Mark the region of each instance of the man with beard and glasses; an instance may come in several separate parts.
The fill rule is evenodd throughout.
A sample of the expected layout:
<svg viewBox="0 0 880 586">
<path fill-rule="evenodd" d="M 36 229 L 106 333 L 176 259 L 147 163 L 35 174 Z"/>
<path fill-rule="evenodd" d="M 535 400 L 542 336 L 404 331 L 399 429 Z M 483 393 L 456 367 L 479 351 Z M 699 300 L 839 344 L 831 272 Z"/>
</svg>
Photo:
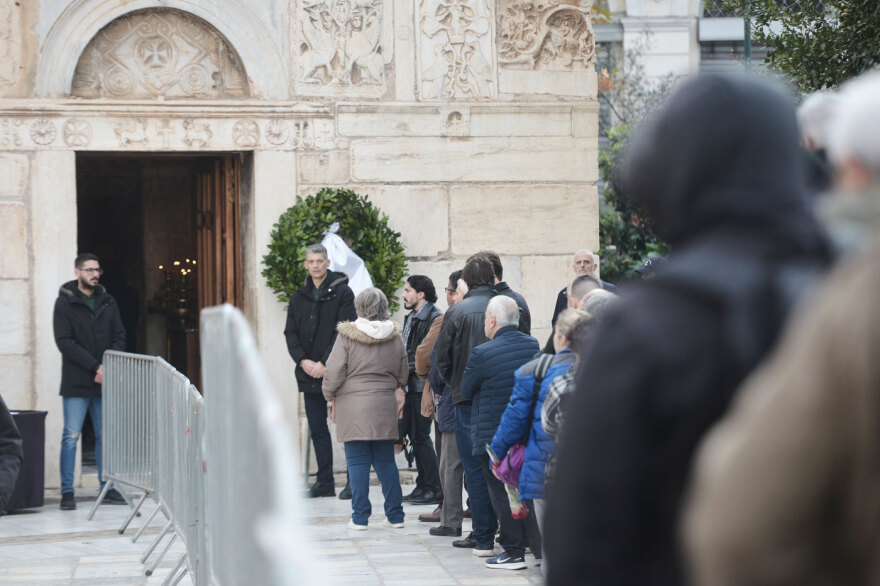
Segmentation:
<svg viewBox="0 0 880 586">
<path fill-rule="evenodd" d="M 407 279 L 403 292 L 404 308 L 410 311 L 404 319 L 403 338 L 409 364 L 409 371 L 403 415 L 400 421 L 400 438 L 408 436 L 416 462 L 418 472 L 415 489 L 402 499 L 413 504 L 437 504 L 442 496 L 437 458 L 430 435 L 431 419 L 421 414 L 422 394 L 425 382 L 416 375 L 416 351 L 428 333 L 433 323 L 443 313 L 433 304 L 438 300 L 432 280 L 425 275 L 412 275 Z"/>
<path fill-rule="evenodd" d="M 86 413 L 90 415 L 96 438 L 96 459 L 101 488 L 105 483 L 102 478 L 102 409 L 103 355 L 106 350 L 124 350 L 126 341 L 125 332 L 116 301 L 99 283 L 102 272 L 97 255 L 82 252 L 75 260 L 75 279 L 61 286 L 54 308 L 53 326 L 56 343 L 62 354 L 62 372 L 60 393 L 63 398 L 63 414 L 64 420 L 60 460 L 61 487 L 62 497 L 60 507 L 63 511 L 76 509 L 73 487 L 76 451 Z M 105 496 L 103 503 L 126 504 L 124 498 L 114 489 L 110 489 Z"/>
</svg>

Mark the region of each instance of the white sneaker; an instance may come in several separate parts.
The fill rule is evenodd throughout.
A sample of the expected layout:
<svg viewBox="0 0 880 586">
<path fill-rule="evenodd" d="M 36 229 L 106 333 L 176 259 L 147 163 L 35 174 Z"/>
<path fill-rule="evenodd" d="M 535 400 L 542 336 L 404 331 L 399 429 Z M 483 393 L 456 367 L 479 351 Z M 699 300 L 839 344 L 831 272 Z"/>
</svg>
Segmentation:
<svg viewBox="0 0 880 586">
<path fill-rule="evenodd" d="M 480 549 L 478 546 L 472 549 L 472 555 L 479 557 L 492 557 L 495 555 L 494 551 L 494 547 L 487 549 Z"/>
<path fill-rule="evenodd" d="M 383 527 L 393 528 L 398 529 L 406 527 L 404 522 L 394 523 L 393 523 L 386 519 L 383 523 Z"/>
<path fill-rule="evenodd" d="M 349 521 L 348 525 L 348 529 L 358 531 L 363 531 L 367 530 L 367 525 L 362 525 L 356 524 L 352 521 Z"/>
</svg>

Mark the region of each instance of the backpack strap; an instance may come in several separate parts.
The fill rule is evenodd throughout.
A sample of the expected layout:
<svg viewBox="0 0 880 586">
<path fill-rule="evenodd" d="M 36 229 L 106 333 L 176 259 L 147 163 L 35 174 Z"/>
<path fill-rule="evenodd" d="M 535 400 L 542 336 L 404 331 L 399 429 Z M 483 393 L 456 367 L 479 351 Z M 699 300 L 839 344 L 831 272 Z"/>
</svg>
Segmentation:
<svg viewBox="0 0 880 586">
<path fill-rule="evenodd" d="M 534 412 L 536 404 L 540 391 L 543 380 L 553 360 L 554 355 L 542 353 L 538 359 L 538 363 L 535 370 L 535 378 L 526 429 L 526 433 L 523 441 L 523 445 L 527 444 L 534 419 Z"/>
</svg>

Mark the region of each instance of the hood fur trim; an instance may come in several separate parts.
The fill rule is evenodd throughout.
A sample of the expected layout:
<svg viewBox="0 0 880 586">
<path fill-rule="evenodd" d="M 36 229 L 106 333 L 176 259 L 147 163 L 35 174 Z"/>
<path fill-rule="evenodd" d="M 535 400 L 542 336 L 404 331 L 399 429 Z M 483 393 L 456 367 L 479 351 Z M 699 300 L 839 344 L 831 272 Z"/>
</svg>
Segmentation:
<svg viewBox="0 0 880 586">
<path fill-rule="evenodd" d="M 338 333 L 344 337 L 357 342 L 365 344 L 379 344 L 384 343 L 390 340 L 395 336 L 399 336 L 400 332 L 396 324 L 394 324 L 391 333 L 386 337 L 378 339 L 371 336 L 358 329 L 354 322 L 340 322 L 337 326 Z"/>
</svg>

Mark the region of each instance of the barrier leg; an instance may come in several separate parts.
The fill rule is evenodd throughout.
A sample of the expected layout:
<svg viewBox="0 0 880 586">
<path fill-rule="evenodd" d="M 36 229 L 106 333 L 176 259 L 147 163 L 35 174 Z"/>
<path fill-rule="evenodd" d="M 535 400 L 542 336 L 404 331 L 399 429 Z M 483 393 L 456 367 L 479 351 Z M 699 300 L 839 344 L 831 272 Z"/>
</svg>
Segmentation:
<svg viewBox="0 0 880 586">
<path fill-rule="evenodd" d="M 162 507 L 158 504 L 148 517 L 144 523 L 138 530 L 132 539 L 132 543 L 135 543 L 141 536 L 146 529 L 148 525 L 152 522 L 156 515 Z"/>
<path fill-rule="evenodd" d="M 179 578 L 177 575 L 181 568 L 184 564 L 187 558 L 187 554 L 183 554 L 180 558 L 178 562 L 172 571 L 166 578 L 163 582 L 161 586 L 169 586 L 173 583 L 175 585 L 186 572 L 186 567 Z M 178 579 L 174 580 L 175 576 Z"/>
<path fill-rule="evenodd" d="M 171 529 L 173 525 L 173 520 L 169 520 L 162 530 L 141 558 L 140 562 L 144 564 L 159 543 Z"/>
<path fill-rule="evenodd" d="M 173 533 L 170 540 L 168 542 L 150 567 L 150 568 L 145 571 L 145 575 L 151 576 L 161 561 L 170 549 L 173 544 L 178 537 L 178 533 Z"/>
<path fill-rule="evenodd" d="M 149 494 L 145 491 L 141 497 L 133 508 L 131 512 L 121 526 L 118 531 L 119 534 L 123 534 L 134 517 L 139 514 L 139 510 L 142 505 L 146 499 Z M 128 497 L 124 497 L 127 499 Z"/>
<path fill-rule="evenodd" d="M 111 487 L 111 482 L 106 482 L 91 510 L 87 518 L 87 519 L 91 521 L 98 507 Z"/>
<path fill-rule="evenodd" d="M 182 579 L 189 573 L 189 569 L 185 567 L 184 566 L 183 570 L 177 577 L 174 581 L 170 583 L 170 586 L 177 586 Z"/>
</svg>

